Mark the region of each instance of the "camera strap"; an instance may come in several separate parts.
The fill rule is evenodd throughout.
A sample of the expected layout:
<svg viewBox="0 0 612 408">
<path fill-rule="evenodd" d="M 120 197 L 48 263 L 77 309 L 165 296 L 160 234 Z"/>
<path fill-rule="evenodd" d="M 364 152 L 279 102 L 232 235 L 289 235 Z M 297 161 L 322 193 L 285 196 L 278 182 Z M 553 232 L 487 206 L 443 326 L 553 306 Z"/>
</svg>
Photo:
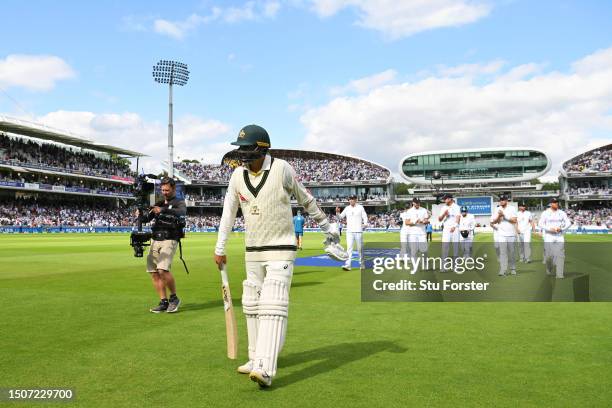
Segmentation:
<svg viewBox="0 0 612 408">
<path fill-rule="evenodd" d="M 185 269 L 186 273 L 189 274 L 189 271 L 185 261 L 183 258 L 182 248 L 181 239 L 178 240 L 179 250 L 179 257 L 183 264 Z"/>
</svg>

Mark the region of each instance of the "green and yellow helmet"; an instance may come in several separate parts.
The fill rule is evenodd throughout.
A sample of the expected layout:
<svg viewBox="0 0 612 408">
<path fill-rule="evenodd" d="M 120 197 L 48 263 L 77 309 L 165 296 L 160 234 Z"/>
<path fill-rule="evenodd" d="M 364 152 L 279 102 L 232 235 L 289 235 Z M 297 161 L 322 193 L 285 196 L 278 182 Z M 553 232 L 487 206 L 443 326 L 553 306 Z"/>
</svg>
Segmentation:
<svg viewBox="0 0 612 408">
<path fill-rule="evenodd" d="M 263 127 L 253 124 L 244 127 L 240 130 L 236 141 L 230 144 L 239 147 L 227 153 L 221 162 L 227 164 L 233 167 L 249 163 L 259 159 L 266 155 L 267 151 L 271 147 L 270 138 L 267 132 Z"/>
<path fill-rule="evenodd" d="M 256 146 L 261 148 L 268 149 L 271 147 L 270 138 L 267 131 L 263 127 L 253 124 L 243 127 L 239 132 L 238 137 L 236 141 L 231 143 L 232 145 L 239 146 Z"/>
</svg>

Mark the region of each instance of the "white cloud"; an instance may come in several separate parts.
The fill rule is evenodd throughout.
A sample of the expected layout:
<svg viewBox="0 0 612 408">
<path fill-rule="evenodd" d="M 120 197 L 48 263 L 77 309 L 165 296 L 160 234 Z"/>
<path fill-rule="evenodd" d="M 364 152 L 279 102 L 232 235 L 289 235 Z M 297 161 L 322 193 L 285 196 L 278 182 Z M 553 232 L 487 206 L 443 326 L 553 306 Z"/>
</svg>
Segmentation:
<svg viewBox="0 0 612 408">
<path fill-rule="evenodd" d="M 395 70 L 389 69 L 370 76 L 355 80 L 350 81 L 347 85 L 339 87 L 332 88 L 330 92 L 333 95 L 338 95 L 350 92 L 354 92 L 360 94 L 366 93 L 370 90 L 391 82 L 396 78 L 397 74 Z"/>
<path fill-rule="evenodd" d="M 146 121 L 139 114 L 130 112 L 120 113 L 96 113 L 84 111 L 65 111 L 59 110 L 39 117 L 27 119 L 59 129 L 69 131 L 79 136 L 100 142 L 141 152 L 150 156 L 140 159 L 140 168 L 144 167 L 146 172 L 158 172 L 163 169 L 162 162 L 167 160 L 167 124 L 156 121 Z M 199 160 L 203 158 L 208 162 L 220 162 L 223 154 L 231 149 L 229 142 L 233 136 L 229 125 L 214 119 L 204 119 L 191 115 L 184 115 L 174 122 L 174 141 L 175 159 L 179 157 Z"/>
<path fill-rule="evenodd" d="M 497 60 L 484 64 L 463 64 L 458 66 L 450 67 L 440 66 L 438 71 L 440 75 L 445 76 L 457 77 L 458 76 L 472 76 L 490 74 L 494 74 L 498 72 L 502 69 L 505 64 L 505 62 L 501 60 Z"/>
<path fill-rule="evenodd" d="M 0 86 L 8 88 L 11 87 L 20 87 L 35 91 L 47 91 L 54 88 L 56 82 L 72 78 L 76 75 L 75 71 L 62 59 L 56 56 L 46 55 L 27 55 L 11 54 L 4 59 L 0 59 Z"/>
<path fill-rule="evenodd" d="M 184 38 L 189 33 L 194 30 L 200 25 L 212 21 L 218 17 L 219 10 L 214 8 L 212 14 L 208 16 L 201 16 L 197 14 L 192 14 L 184 20 L 180 21 L 172 21 L 161 19 L 156 19 L 154 22 L 154 31 L 160 34 L 165 35 L 180 40 Z"/>
<path fill-rule="evenodd" d="M 596 52 L 574 63 L 568 72 L 544 71 L 544 64 L 528 64 L 511 67 L 506 71 L 494 70 L 494 76 L 483 70 L 456 69 L 464 75 L 448 77 L 439 73 L 415 81 L 377 87 L 363 95 L 336 97 L 324 105 L 312 108 L 300 117 L 307 134 L 303 148 L 349 153 L 383 163 L 396 172 L 399 160 L 406 154 L 428 150 L 504 146 L 531 146 L 543 149 L 553 157 L 553 176 L 563 161 L 588 148 L 609 143 L 609 138 L 599 136 L 612 132 L 612 48 Z"/>
<path fill-rule="evenodd" d="M 212 8 L 210 14 L 204 16 L 197 14 L 192 14 L 184 20 L 172 21 L 164 19 L 156 19 L 154 22 L 154 31 L 160 34 L 168 36 L 178 40 L 182 40 L 191 32 L 195 30 L 201 25 L 210 23 L 214 21 L 221 21 L 227 23 L 238 23 L 244 21 L 262 20 L 275 18 L 281 6 L 280 1 L 270 0 L 265 1 L 248 1 L 240 6 L 234 6 L 225 8 L 217 7 Z"/>
<path fill-rule="evenodd" d="M 356 9 L 359 16 L 357 24 L 364 27 L 382 32 L 391 39 L 395 39 L 412 35 L 422 31 L 444 27 L 458 26 L 474 22 L 488 15 L 492 8 L 486 1 L 466 0 L 310 0 L 314 11 L 323 18 L 332 16 L 346 8 Z"/>
</svg>

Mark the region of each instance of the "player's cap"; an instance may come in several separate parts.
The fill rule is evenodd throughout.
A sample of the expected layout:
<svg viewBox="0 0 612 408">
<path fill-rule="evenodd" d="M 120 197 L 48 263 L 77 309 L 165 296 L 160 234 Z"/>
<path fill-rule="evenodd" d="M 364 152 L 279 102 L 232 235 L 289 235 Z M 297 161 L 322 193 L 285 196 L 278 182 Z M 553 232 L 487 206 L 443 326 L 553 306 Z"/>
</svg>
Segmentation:
<svg viewBox="0 0 612 408">
<path fill-rule="evenodd" d="M 556 198 L 552 198 L 549 203 L 559 203 L 559 200 Z"/>
<path fill-rule="evenodd" d="M 267 132 L 263 127 L 253 124 L 245 126 L 241 129 L 239 133 L 236 141 L 231 143 L 232 145 L 239 146 L 255 146 L 263 148 L 271 148 L 270 138 Z"/>
<path fill-rule="evenodd" d="M 461 212 L 463 213 L 467 213 L 468 211 L 468 207 L 466 206 L 462 206 L 460 209 Z"/>
<path fill-rule="evenodd" d="M 509 196 L 506 194 L 502 194 L 499 196 L 499 200 L 502 201 L 507 201 L 509 200 Z"/>
<path fill-rule="evenodd" d="M 357 195 L 355 194 L 351 194 L 350 196 L 349 194 L 349 199 L 357 199 Z"/>
<path fill-rule="evenodd" d="M 420 203 L 421 201 L 418 197 L 414 197 L 412 200 L 413 203 Z"/>
<path fill-rule="evenodd" d="M 445 200 L 449 198 L 452 199 L 455 197 L 450 193 L 445 193 L 441 198 Z"/>
</svg>

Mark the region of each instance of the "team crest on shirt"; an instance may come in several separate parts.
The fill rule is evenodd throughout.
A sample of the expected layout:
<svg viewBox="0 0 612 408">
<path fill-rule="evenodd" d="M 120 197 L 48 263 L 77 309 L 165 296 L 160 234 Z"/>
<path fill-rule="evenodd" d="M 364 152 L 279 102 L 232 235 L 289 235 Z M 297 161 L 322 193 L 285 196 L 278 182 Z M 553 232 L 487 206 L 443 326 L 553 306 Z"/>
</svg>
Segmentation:
<svg viewBox="0 0 612 408">
<path fill-rule="evenodd" d="M 258 205 L 253 205 L 250 209 L 251 216 L 252 215 L 260 215 L 260 212 L 257 206 Z"/>
</svg>

